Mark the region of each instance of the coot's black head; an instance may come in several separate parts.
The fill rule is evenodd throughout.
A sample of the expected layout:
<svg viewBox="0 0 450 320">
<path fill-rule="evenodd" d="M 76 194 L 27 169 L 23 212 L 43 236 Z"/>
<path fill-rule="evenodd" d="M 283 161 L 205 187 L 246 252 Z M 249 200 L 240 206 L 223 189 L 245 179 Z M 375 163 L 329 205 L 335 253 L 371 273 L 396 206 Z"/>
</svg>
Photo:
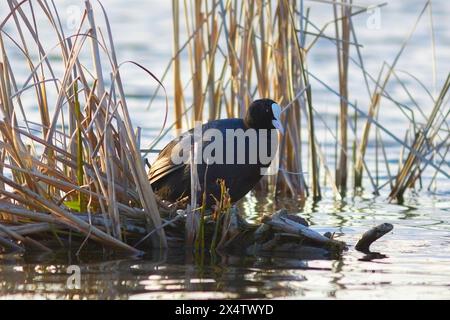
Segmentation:
<svg viewBox="0 0 450 320">
<path fill-rule="evenodd" d="M 245 123 L 248 127 L 256 129 L 278 129 L 283 135 L 284 131 L 282 125 L 280 121 L 281 111 L 281 107 L 274 101 L 270 99 L 261 99 L 252 102 L 247 111 L 245 119 Z"/>
</svg>

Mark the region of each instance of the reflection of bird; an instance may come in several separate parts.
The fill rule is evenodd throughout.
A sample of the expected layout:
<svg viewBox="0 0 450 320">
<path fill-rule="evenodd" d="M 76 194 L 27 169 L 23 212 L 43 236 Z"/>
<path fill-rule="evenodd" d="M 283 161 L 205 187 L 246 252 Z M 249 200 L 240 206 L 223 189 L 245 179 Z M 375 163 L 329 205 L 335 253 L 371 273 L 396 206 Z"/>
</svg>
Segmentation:
<svg viewBox="0 0 450 320">
<path fill-rule="evenodd" d="M 211 121 L 201 126 L 202 146 L 201 158 L 196 162 L 201 194 L 206 191 L 207 206 L 214 204 L 214 197 L 220 200 L 220 187 L 216 181 L 223 178 L 233 203 L 241 199 L 255 186 L 262 176 L 262 170 L 268 167 L 275 154 L 277 139 L 271 139 L 271 132 L 266 130 L 277 129 L 283 134 L 283 128 L 280 121 L 281 107 L 270 99 L 255 100 L 249 107 L 245 119 L 226 119 Z M 191 191 L 191 172 L 189 155 L 196 131 L 192 129 L 169 143 L 161 152 L 156 160 L 152 165 L 149 172 L 149 179 L 154 190 L 162 199 L 173 202 L 190 195 Z M 238 131 L 246 137 L 239 142 Z M 268 134 L 263 137 L 261 129 Z M 261 139 L 267 135 L 267 142 Z M 256 140 L 251 138 L 254 131 Z M 265 151 L 259 152 L 262 146 Z M 228 134 L 234 132 L 234 137 Z M 210 161 L 216 159 L 215 163 Z M 180 161 L 182 157 L 185 161 Z"/>
</svg>

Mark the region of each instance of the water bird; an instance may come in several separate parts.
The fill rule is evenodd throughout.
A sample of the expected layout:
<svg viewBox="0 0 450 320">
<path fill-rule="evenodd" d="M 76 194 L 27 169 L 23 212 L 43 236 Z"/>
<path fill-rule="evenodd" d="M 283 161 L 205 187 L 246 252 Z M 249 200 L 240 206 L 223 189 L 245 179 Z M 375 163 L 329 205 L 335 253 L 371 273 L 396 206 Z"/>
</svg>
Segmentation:
<svg viewBox="0 0 450 320">
<path fill-rule="evenodd" d="M 283 127 L 280 121 L 281 107 L 274 101 L 270 99 L 260 99 L 254 101 L 249 105 L 244 119 L 236 118 L 223 119 L 211 121 L 188 131 L 173 140 L 165 146 L 151 166 L 148 175 L 152 187 L 156 194 L 162 199 L 172 202 L 191 196 L 191 164 L 195 162 L 199 185 L 197 199 L 202 199 L 201 195 L 206 192 L 206 204 L 208 208 L 215 203 L 215 199 L 220 199 L 220 187 L 217 180 L 223 179 L 228 190 L 233 204 L 245 196 L 259 181 L 275 156 L 278 140 L 277 132 L 284 133 Z M 197 142 L 197 153 L 192 153 Z M 200 139 L 196 139 L 196 134 L 200 133 Z"/>
</svg>

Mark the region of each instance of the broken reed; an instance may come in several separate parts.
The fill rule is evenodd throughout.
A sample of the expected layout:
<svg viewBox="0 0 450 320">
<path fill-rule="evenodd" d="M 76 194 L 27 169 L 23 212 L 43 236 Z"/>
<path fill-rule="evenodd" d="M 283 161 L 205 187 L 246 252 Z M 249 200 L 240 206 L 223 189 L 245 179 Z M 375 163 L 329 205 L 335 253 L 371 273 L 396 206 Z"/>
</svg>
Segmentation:
<svg viewBox="0 0 450 320">
<path fill-rule="evenodd" d="M 326 182 L 337 198 L 346 193 L 349 173 L 353 173 L 353 186 L 357 191 L 363 187 L 363 177 L 367 177 L 376 195 L 383 186 L 394 186 L 396 177 L 389 174 L 394 171 L 387 159 L 383 138 L 393 138 L 402 148 L 415 154 L 418 166 L 422 168 L 431 167 L 438 173 L 449 176 L 441 166 L 445 161 L 435 164 L 431 162 L 431 154 L 441 154 L 443 138 L 436 134 L 431 137 L 438 140 L 426 150 L 422 149 L 415 151 L 415 145 L 398 138 L 383 125 L 383 117 L 376 117 L 384 101 L 392 103 L 405 114 L 405 105 L 396 100 L 386 89 L 392 81 L 396 66 L 418 24 L 428 9 L 432 18 L 430 2 L 426 3 L 392 63 L 383 63 L 378 75 L 371 76 L 364 67 L 364 62 L 353 21 L 354 16 L 367 12 L 367 8 L 356 5 L 351 1 L 320 1 L 324 10 L 328 4 L 333 18 L 319 29 L 310 18 L 310 9 L 303 0 L 242 1 L 232 0 L 196 0 L 192 2 L 173 0 L 174 55 L 166 71 L 172 68 L 174 76 L 174 103 L 177 128 L 182 125 L 184 119 L 203 121 L 226 117 L 242 117 L 251 100 L 261 97 L 270 97 L 282 105 L 291 105 L 282 113 L 286 134 L 281 139 L 280 169 L 276 177 L 268 177 L 262 184 L 263 188 L 302 199 L 310 196 L 314 199 L 321 199 L 320 175 L 326 176 Z M 324 119 L 317 118 L 310 80 L 311 76 L 315 81 L 313 85 L 324 87 L 339 99 L 339 124 L 337 132 L 331 132 L 329 124 L 324 124 L 336 140 L 335 176 L 331 175 L 326 159 L 315 132 L 316 123 Z M 315 76 L 315 71 L 308 68 L 308 56 L 318 41 L 330 42 L 336 47 L 338 88 L 334 89 Z M 383 157 L 376 157 L 376 161 L 382 161 L 389 175 L 388 182 L 378 187 L 378 162 L 374 177 L 365 160 L 366 151 L 373 134 L 378 149 L 382 148 Z M 360 72 L 369 96 L 369 105 L 353 104 L 349 87 L 349 65 L 355 66 Z M 422 113 L 422 107 L 417 105 L 416 113 L 422 114 L 425 123 L 429 123 L 433 116 Z M 415 102 L 405 83 L 397 75 L 395 80 L 409 94 L 411 101 Z M 366 122 L 361 127 L 349 120 L 350 111 L 355 112 L 355 119 Z M 353 130 L 355 140 L 349 149 L 348 130 Z M 184 84 L 180 79 L 185 72 L 191 72 L 190 80 Z M 180 37 L 180 28 L 184 24 L 187 36 L 185 40 Z M 414 123 L 414 117 L 407 116 L 407 121 L 414 124 L 415 130 L 424 130 Z M 189 59 L 181 61 L 180 54 L 188 49 Z M 193 99 L 187 99 L 186 90 L 191 90 Z M 307 136 L 302 136 L 302 124 L 307 130 Z M 404 186 L 394 193 L 401 194 L 405 192 Z M 330 28 L 334 25 L 334 36 L 329 36 Z M 449 107 L 442 102 L 440 109 Z"/>
<path fill-rule="evenodd" d="M 103 14 L 103 28 L 98 28 L 90 1 L 85 1 L 85 8 L 78 27 L 72 34 L 65 34 L 56 5 L 47 1 L 22 1 L 8 0 L 10 12 L 3 16 L 0 25 L 0 108 L 2 115 L 0 126 L 1 169 L 0 174 L 0 245 L 15 248 L 29 245 L 47 250 L 42 240 L 55 240 L 63 246 L 71 246 L 70 239 L 82 238 L 80 250 L 88 238 L 105 246 L 135 254 L 141 251 L 131 245 L 128 238 L 132 233 L 131 225 L 148 231 L 152 247 L 166 247 L 167 243 L 156 201 L 147 178 L 139 148 L 138 141 L 131 123 L 112 40 L 112 32 L 105 10 L 100 4 L 98 13 Z M 30 98 L 34 101 L 41 121 L 28 117 L 23 99 Z M 45 44 L 39 36 L 43 27 L 53 31 L 54 47 L 47 52 L 48 38 Z M 29 73 L 25 82 L 20 82 L 14 73 L 20 63 L 29 67 Z M 63 59 L 54 61 L 49 60 L 49 54 L 57 54 Z M 38 15 L 46 18 L 47 24 L 35 22 Z M 10 59 L 11 53 L 19 50 L 21 57 Z"/>
</svg>

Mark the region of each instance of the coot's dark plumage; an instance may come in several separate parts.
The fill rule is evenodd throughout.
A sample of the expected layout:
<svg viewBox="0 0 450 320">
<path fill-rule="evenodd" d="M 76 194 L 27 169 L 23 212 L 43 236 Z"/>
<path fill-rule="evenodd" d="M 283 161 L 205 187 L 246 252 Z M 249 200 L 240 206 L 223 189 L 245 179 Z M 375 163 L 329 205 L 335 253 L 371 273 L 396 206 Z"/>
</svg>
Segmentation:
<svg viewBox="0 0 450 320">
<path fill-rule="evenodd" d="M 220 199 L 220 188 L 217 183 L 217 179 L 223 179 L 229 191 L 232 202 L 236 202 L 243 197 L 255 186 L 262 176 L 262 170 L 270 165 L 271 158 L 268 163 L 257 155 L 251 154 L 256 151 L 250 145 L 259 144 L 261 137 L 257 134 L 264 130 L 278 129 L 283 134 L 283 129 L 279 120 L 281 109 L 275 102 L 269 99 L 255 100 L 249 107 L 245 119 L 225 119 L 208 122 L 202 126 L 202 154 L 209 145 L 214 142 L 218 145 L 223 145 L 224 154 L 222 163 L 214 163 L 202 161 L 197 161 L 197 171 L 201 188 L 199 195 L 206 191 L 207 197 L 207 206 L 214 204 L 214 197 Z M 190 130 L 168 144 L 161 152 L 149 171 L 149 179 L 154 190 L 161 198 L 173 202 L 183 197 L 190 196 L 191 189 L 190 168 L 190 160 L 182 162 L 174 161 L 173 156 L 183 154 L 186 150 L 186 144 L 191 147 L 194 130 Z M 245 134 L 250 134 L 249 129 L 255 130 L 257 141 L 246 139 L 242 146 L 235 139 L 228 136 L 228 130 L 240 130 Z M 274 142 L 269 131 L 267 142 L 267 155 L 275 153 L 272 142 Z M 214 132 L 213 137 L 205 138 L 205 132 Z M 237 157 L 245 155 L 245 163 L 239 162 Z M 225 154 L 231 152 L 226 147 L 231 145 L 233 154 Z M 213 156 L 217 156 L 216 151 L 208 153 Z M 256 161 L 251 162 L 252 156 Z M 219 139 L 215 135 L 220 135 Z"/>
</svg>

